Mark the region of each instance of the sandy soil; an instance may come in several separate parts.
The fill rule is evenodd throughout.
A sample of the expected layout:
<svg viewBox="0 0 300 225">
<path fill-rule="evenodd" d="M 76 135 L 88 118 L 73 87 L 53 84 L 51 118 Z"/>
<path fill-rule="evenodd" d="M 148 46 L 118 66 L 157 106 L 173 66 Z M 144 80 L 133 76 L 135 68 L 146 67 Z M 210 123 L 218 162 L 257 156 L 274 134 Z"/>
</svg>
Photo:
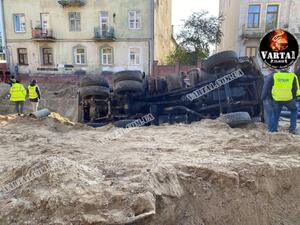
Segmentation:
<svg viewBox="0 0 300 225">
<path fill-rule="evenodd" d="M 13 190 L 0 194 L 0 224 L 11 225 L 46 225 L 164 225 L 300 225 L 300 138 L 286 133 L 287 126 L 283 126 L 280 133 L 271 135 L 266 132 L 263 124 L 254 124 L 241 128 L 233 129 L 218 121 L 206 120 L 188 125 L 173 125 L 144 127 L 135 129 L 116 139 L 101 145 L 100 140 L 105 135 L 112 133 L 118 129 L 109 125 L 105 127 L 96 129 L 73 123 L 54 113 L 51 117 L 40 120 L 28 118 L 20 118 L 14 115 L 0 117 L 1 134 L 0 139 L 0 188 L 45 165 L 52 165 L 50 170 Z"/>
<path fill-rule="evenodd" d="M 73 121 L 77 121 L 77 115 L 78 111 L 77 104 L 78 106 L 77 94 L 78 86 L 73 84 L 62 83 L 60 84 L 39 84 L 41 90 L 41 94 L 42 98 L 40 102 L 39 109 L 47 108 L 64 116 L 72 120 Z M 0 83 L 0 114 L 5 115 L 3 114 L 15 113 L 14 102 L 12 104 L 6 96 L 8 95 L 10 86 L 4 83 Z M 26 100 L 25 105 L 25 113 L 29 114 L 31 111 L 30 104 L 29 100 Z"/>
</svg>

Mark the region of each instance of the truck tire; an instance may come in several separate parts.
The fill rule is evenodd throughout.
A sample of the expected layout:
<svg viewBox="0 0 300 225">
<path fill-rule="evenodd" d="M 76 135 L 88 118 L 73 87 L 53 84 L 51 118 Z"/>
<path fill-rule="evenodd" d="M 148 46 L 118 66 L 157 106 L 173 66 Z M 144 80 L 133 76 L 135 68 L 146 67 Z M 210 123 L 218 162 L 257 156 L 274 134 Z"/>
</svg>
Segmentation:
<svg viewBox="0 0 300 225">
<path fill-rule="evenodd" d="M 138 81 L 132 80 L 122 80 L 124 81 L 119 81 L 114 84 L 113 89 L 115 93 L 120 94 L 125 94 L 129 93 L 135 95 L 139 95 L 143 93 L 145 89 L 142 83 Z"/>
<path fill-rule="evenodd" d="M 134 71 L 124 70 L 126 71 L 115 72 L 117 73 L 113 74 L 113 83 L 116 83 L 120 81 L 131 80 L 142 82 L 143 82 L 143 73 L 140 71 Z"/>
<path fill-rule="evenodd" d="M 88 75 L 90 76 L 86 76 L 81 79 L 80 83 L 80 87 L 97 86 L 109 87 L 109 85 L 107 81 L 103 76 L 97 75 Z"/>
<path fill-rule="evenodd" d="M 238 58 L 237 54 L 233 51 L 225 51 L 213 55 L 206 60 L 204 61 L 202 65 L 204 70 L 208 72 L 214 72 L 214 68 L 217 67 L 221 67 L 225 69 L 229 69 L 235 67 L 235 66 L 238 62 Z"/>
<path fill-rule="evenodd" d="M 230 113 L 221 115 L 219 118 L 219 120 L 223 122 L 228 124 L 231 127 L 236 127 L 238 126 L 247 124 L 252 123 L 251 117 L 250 116 L 248 112 L 233 112 L 235 113 Z"/>
<path fill-rule="evenodd" d="M 85 87 L 81 87 L 79 90 L 80 96 L 84 98 L 84 97 L 91 96 L 100 96 L 104 98 L 108 98 L 109 96 L 110 91 L 108 87 L 98 86 L 89 86 Z"/>
</svg>

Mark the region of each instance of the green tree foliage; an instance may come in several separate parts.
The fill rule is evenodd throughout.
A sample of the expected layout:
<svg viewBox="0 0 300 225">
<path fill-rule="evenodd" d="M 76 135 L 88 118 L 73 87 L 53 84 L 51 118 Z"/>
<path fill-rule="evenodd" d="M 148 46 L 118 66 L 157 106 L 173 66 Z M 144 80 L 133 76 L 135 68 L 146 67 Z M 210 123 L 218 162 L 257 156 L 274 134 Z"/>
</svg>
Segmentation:
<svg viewBox="0 0 300 225">
<path fill-rule="evenodd" d="M 167 58 L 167 63 L 171 64 L 177 61 L 183 64 L 191 65 L 196 63 L 198 59 L 204 59 L 208 57 L 210 52 L 210 45 L 218 45 L 221 41 L 222 35 L 221 26 L 223 19 L 222 15 L 219 17 L 209 16 L 208 12 L 204 11 L 200 12 L 194 12 L 188 19 L 184 21 L 184 24 L 177 36 L 177 41 L 179 46 L 172 52 L 171 52 Z"/>
<path fill-rule="evenodd" d="M 170 65 L 179 62 L 184 65 L 196 65 L 198 59 L 202 59 L 206 57 L 206 56 L 203 55 L 202 52 L 190 51 L 186 50 L 186 49 L 179 46 L 173 50 L 167 57 L 166 59 L 166 63 Z"/>
</svg>

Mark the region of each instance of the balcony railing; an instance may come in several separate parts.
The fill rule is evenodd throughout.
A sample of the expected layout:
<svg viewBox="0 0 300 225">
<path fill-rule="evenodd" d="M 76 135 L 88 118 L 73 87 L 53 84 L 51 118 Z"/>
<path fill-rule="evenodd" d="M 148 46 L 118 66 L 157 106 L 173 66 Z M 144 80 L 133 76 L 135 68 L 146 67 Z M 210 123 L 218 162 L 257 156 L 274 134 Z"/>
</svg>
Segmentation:
<svg viewBox="0 0 300 225">
<path fill-rule="evenodd" d="M 32 38 L 37 41 L 54 41 L 55 39 L 53 35 L 53 31 L 49 29 L 35 28 L 33 28 L 32 31 Z"/>
<path fill-rule="evenodd" d="M 245 25 L 243 25 L 241 37 L 243 38 L 241 39 L 259 39 L 263 37 L 265 33 L 265 31 L 264 27 L 260 28 L 247 28 L 247 26 Z"/>
<path fill-rule="evenodd" d="M 94 39 L 98 41 L 114 41 L 116 39 L 115 36 L 114 28 L 113 27 L 109 27 L 109 28 L 105 30 L 101 29 L 98 27 L 97 26 L 94 30 Z"/>
<path fill-rule="evenodd" d="M 85 5 L 86 4 L 86 0 L 60 0 L 57 2 L 63 6 L 63 7 L 76 6 L 80 7 Z"/>
</svg>

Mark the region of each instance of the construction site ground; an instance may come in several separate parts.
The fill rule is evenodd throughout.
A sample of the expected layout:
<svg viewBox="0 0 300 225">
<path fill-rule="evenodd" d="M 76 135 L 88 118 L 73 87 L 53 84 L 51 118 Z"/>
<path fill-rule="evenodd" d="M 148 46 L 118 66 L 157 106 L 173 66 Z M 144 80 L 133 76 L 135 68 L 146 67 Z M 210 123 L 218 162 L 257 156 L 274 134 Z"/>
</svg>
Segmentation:
<svg viewBox="0 0 300 225">
<path fill-rule="evenodd" d="M 203 120 L 189 125 L 183 124 L 143 127 L 132 129 L 117 137 L 113 134 L 119 129 L 110 125 L 100 128 L 93 128 L 73 122 L 57 113 L 53 113 L 47 118 L 35 119 L 28 116 L 20 117 L 2 109 L 0 119 L 0 199 L 0 225 L 182 225 L 300 225 L 300 137 L 288 133 L 288 124 L 282 123 L 278 134 L 268 134 L 263 123 L 255 123 L 239 128 L 232 128 L 218 120 Z M 77 111 L 70 99 L 64 100 L 64 96 L 73 96 L 73 89 L 64 93 L 60 92 L 52 95 L 62 99 L 52 99 L 52 101 L 68 101 L 68 113 Z M 35 174 L 33 179 L 10 190 L 3 191 L 6 186 L 29 174 Z M 33 172 L 45 166 L 51 169 L 39 175 Z M 112 135 L 111 140 L 104 139 L 105 135 Z M 52 112 L 56 107 L 51 104 Z"/>
</svg>

